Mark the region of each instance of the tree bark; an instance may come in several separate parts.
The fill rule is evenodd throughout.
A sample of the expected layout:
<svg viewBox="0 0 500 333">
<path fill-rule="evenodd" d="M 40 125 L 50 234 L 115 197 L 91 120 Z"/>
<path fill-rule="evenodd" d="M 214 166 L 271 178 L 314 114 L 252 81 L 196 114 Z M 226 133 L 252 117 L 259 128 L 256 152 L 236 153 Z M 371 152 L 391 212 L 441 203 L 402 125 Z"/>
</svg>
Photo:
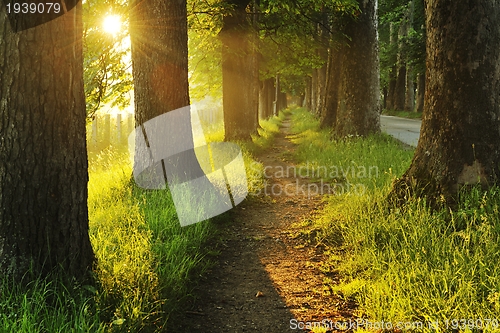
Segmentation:
<svg viewBox="0 0 500 333">
<path fill-rule="evenodd" d="M 406 57 L 407 64 L 406 69 L 406 85 L 405 100 L 404 111 L 414 111 L 415 101 L 414 82 L 414 78 L 413 67 L 410 63 L 410 57 L 407 52 Z M 408 3 L 408 7 L 406 35 L 408 35 L 408 32 L 413 25 L 414 17 L 414 1 L 412 0 Z"/>
<path fill-rule="evenodd" d="M 280 92 L 278 96 L 278 112 L 283 110 L 287 108 L 288 107 L 287 94 L 284 92 Z"/>
<path fill-rule="evenodd" d="M 309 111 L 313 110 L 312 109 L 312 78 L 311 76 L 307 76 L 306 79 L 305 90 L 304 107 Z"/>
<path fill-rule="evenodd" d="M 311 81 L 311 100 L 310 104 L 311 104 L 310 108 L 310 112 L 314 114 L 316 113 L 317 107 L 318 95 L 317 97 L 318 91 L 318 78 L 319 76 L 318 71 L 320 71 L 316 68 L 314 68 L 312 72 Z"/>
<path fill-rule="evenodd" d="M 397 75 L 396 82 L 393 99 L 394 105 L 394 109 L 401 111 L 405 109 L 406 80 L 407 74 L 406 60 L 407 61 L 405 46 L 405 38 L 408 32 L 408 27 L 407 20 L 405 17 L 400 23 L 398 34 L 398 45 L 397 68 Z"/>
<path fill-rule="evenodd" d="M 397 79 L 397 55 L 393 55 L 395 56 L 391 56 L 391 63 L 395 64 L 391 68 L 389 74 L 389 80 L 387 97 L 386 104 L 386 108 L 389 110 L 395 110 L 395 94 Z M 390 26 L 390 41 L 391 49 L 396 47 L 396 45 L 398 42 L 398 36 L 395 32 L 395 25 L 391 21 Z"/>
<path fill-rule="evenodd" d="M 317 29 L 319 36 L 319 44 L 318 55 L 320 59 L 324 62 L 322 66 L 317 69 L 317 77 L 316 108 L 313 113 L 319 117 L 320 117 L 323 112 L 325 106 L 326 98 L 327 75 L 328 65 L 328 52 L 330 44 L 330 37 L 329 33 L 325 27 L 328 23 L 328 17 L 326 11 L 323 11 L 322 18 L 323 24 L 318 24 Z"/>
<path fill-rule="evenodd" d="M 85 128 L 86 116 L 83 80 L 82 33 L 82 18 L 81 3 L 77 6 L 63 16 L 34 28 L 15 33 L 11 30 L 4 10 L 0 11 L 0 214 L 0 273 L 2 277 L 11 276 L 17 280 L 30 270 L 37 276 L 43 276 L 56 269 L 60 268 L 73 277 L 82 279 L 95 261 L 88 233 L 87 187 L 88 175 Z"/>
<path fill-rule="evenodd" d="M 415 111 L 419 113 L 422 113 L 424 108 L 424 104 L 425 84 L 425 74 L 419 74 L 417 77 L 417 93 Z"/>
<path fill-rule="evenodd" d="M 274 78 L 269 78 L 261 82 L 261 87 L 259 95 L 259 114 L 261 119 L 267 119 L 272 116 L 273 111 L 274 91 Z"/>
<path fill-rule="evenodd" d="M 255 74 L 255 51 L 253 43 L 255 39 L 251 21 L 247 17 L 246 9 L 251 0 L 227 0 L 228 4 L 234 5 L 234 10 L 223 18 L 223 27 L 219 35 L 223 44 L 222 53 L 223 87 L 223 102 L 225 133 L 225 140 L 251 140 L 251 134 L 256 132 L 258 124 L 258 91 L 258 78 Z"/>
<path fill-rule="evenodd" d="M 500 159 L 500 151 L 498 147 L 500 140 L 500 7 L 496 1 L 468 2 L 444 0 L 427 0 L 426 4 L 427 26 L 427 60 L 426 91 L 421 136 L 411 165 L 402 178 L 395 183 L 392 194 L 403 202 L 408 192 L 427 197 L 431 203 L 445 202 L 452 206 L 460 187 L 467 185 L 480 184 L 485 188 L 498 182 Z"/>
<path fill-rule="evenodd" d="M 321 117 L 321 128 L 335 127 L 337 116 L 337 112 L 339 97 L 340 76 L 342 65 L 342 50 L 345 45 L 340 45 L 331 48 L 328 59 L 328 65 L 327 82 L 325 94 L 325 105 Z"/>
<path fill-rule="evenodd" d="M 131 38 L 134 85 L 135 117 L 137 126 L 146 122 L 169 111 L 184 107 L 190 104 L 188 89 L 188 72 L 186 1 L 136 0 L 131 2 L 130 17 L 130 34 Z"/>
<path fill-rule="evenodd" d="M 404 110 L 407 111 L 414 111 L 415 100 L 414 83 L 414 78 L 412 66 L 407 66 L 406 75 L 406 86 L 405 99 Z"/>
<path fill-rule="evenodd" d="M 346 25 L 345 32 L 350 41 L 349 46 L 345 47 L 342 57 L 342 67 L 340 75 L 339 102 L 337 110 L 336 135 L 342 137 L 350 135 L 366 135 L 380 131 L 380 93 L 377 24 L 377 0 L 359 1 L 360 12 L 357 20 L 352 20 Z"/>
</svg>

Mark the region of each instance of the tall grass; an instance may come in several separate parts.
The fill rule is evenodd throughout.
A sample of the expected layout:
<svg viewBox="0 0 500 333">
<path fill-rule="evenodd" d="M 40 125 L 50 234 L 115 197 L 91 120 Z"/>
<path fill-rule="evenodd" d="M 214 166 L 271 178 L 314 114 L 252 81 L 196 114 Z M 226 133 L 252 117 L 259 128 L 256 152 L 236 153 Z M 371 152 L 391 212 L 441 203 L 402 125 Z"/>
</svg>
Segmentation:
<svg viewBox="0 0 500 333">
<path fill-rule="evenodd" d="M 0 277 L 0 332 L 163 332 L 168 329 L 168 319 L 181 310 L 185 300 L 193 296 L 191 291 L 197 278 L 210 265 L 209 254 L 213 252 L 206 243 L 217 234 L 217 226 L 211 219 L 185 227 L 180 226 L 171 195 L 168 190 L 157 191 L 143 190 L 135 186 L 131 180 L 132 171 L 126 147 L 114 147 L 89 151 L 89 233 L 97 261 L 94 273 L 97 286 L 82 285 L 71 282 L 63 274 L 44 279 L 27 275 L 26 280 L 31 282 L 22 284 Z M 242 143 L 243 155 L 247 169 L 250 191 L 257 191 L 262 184 L 262 165 L 253 158 L 252 153 L 268 144 L 276 132 L 279 120 L 262 121 L 261 137 L 254 137 L 255 143 Z M 219 124 L 208 126 L 207 141 L 223 140 L 223 127 Z"/>
<path fill-rule="evenodd" d="M 296 136 L 299 145 L 296 157 L 299 161 L 314 161 L 319 165 L 334 163 L 348 163 L 352 160 L 379 166 L 380 176 L 365 193 L 333 195 L 327 198 L 325 207 L 319 216 L 309 223 L 308 230 L 315 229 L 318 241 L 328 245 L 329 260 L 321 267 L 327 275 L 341 275 L 341 284 L 334 283 L 330 276 L 323 282 L 334 293 L 344 298 L 355 300 L 358 304 L 357 316 L 375 323 L 407 324 L 407 330 L 418 332 L 469 332 L 473 331 L 498 332 L 500 316 L 500 269 L 497 264 L 500 260 L 500 189 L 495 187 L 486 192 L 476 188 L 461 193 L 459 209 L 452 211 L 431 211 L 423 199 L 411 198 L 405 207 L 398 209 L 389 206 L 385 200 L 394 177 L 401 175 L 411 160 L 411 153 L 402 149 L 400 145 L 382 136 L 335 141 L 326 139 L 327 133 L 319 131 L 313 126 L 309 115 L 300 112 L 294 115 Z"/>
<path fill-rule="evenodd" d="M 35 333 L 46 332 L 62 333 L 69 332 L 102 332 L 103 328 L 100 323 L 92 297 L 94 293 L 94 287 L 68 284 L 66 279 L 60 275 L 45 279 L 26 276 L 26 280 L 31 279 L 32 281 L 26 284 L 8 280 L 4 278 L 0 279 L 0 332 L 4 333 L 19 332 Z"/>
<path fill-rule="evenodd" d="M 329 130 L 319 130 L 320 122 L 304 109 L 297 109 L 292 116 L 292 130 L 291 141 L 298 144 L 295 155 L 299 170 L 303 172 L 303 175 L 327 182 L 362 186 L 364 188 L 380 188 L 390 183 L 395 175 L 401 175 L 409 165 L 413 151 L 401 149 L 399 143 L 393 138 L 385 134 L 373 135 L 363 139 L 352 137 L 334 140 Z"/>
</svg>

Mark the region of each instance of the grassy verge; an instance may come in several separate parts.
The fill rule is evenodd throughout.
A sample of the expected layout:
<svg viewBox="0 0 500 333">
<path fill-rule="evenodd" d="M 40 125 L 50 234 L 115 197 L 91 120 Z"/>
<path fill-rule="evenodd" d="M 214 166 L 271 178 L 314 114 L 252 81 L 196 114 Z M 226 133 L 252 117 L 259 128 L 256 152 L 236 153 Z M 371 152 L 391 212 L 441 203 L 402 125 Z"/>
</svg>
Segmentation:
<svg viewBox="0 0 500 333">
<path fill-rule="evenodd" d="M 94 273 L 98 286 L 84 286 L 67 282 L 64 276 L 57 276 L 44 280 L 33 277 L 26 278 L 33 282 L 23 285 L 0 278 L 0 332 L 145 332 L 163 332 L 168 329 L 169 318 L 181 310 L 185 300 L 192 297 L 191 290 L 196 280 L 210 264 L 209 256 L 213 251 L 205 245 L 218 233 L 217 223 L 209 220 L 185 227 L 180 226 L 172 199 L 169 191 L 147 191 L 135 187 L 130 180 L 132 172 L 126 147 L 115 148 L 89 152 L 89 232 L 98 263 Z M 248 176 L 250 193 L 257 191 L 262 184 L 262 165 L 254 160 L 252 153 L 269 146 L 279 127 L 281 116 L 262 121 L 258 136 L 254 137 L 252 143 L 241 143 Z M 222 141 L 224 128 L 219 124 L 206 127 L 207 141 Z"/>
<path fill-rule="evenodd" d="M 405 118 L 416 119 L 421 119 L 422 117 L 422 113 L 413 112 L 405 111 L 387 110 L 383 110 L 382 113 L 383 115 L 394 116 Z"/>
<path fill-rule="evenodd" d="M 170 315 L 175 312 L 182 303 L 182 299 L 189 295 L 189 286 L 194 274 L 198 274 L 208 264 L 203 259 L 206 253 L 202 246 L 216 231 L 211 221 L 206 221 L 182 228 L 179 224 L 172 199 L 168 191 L 148 191 L 137 188 L 130 183 L 131 170 L 125 154 L 118 154 L 109 165 L 103 164 L 95 166 L 90 174 L 89 194 L 90 228 L 91 240 L 99 263 L 95 272 L 100 285 L 100 291 L 96 298 L 99 314 L 109 331 L 159 331 L 164 329 Z M 113 153 L 108 150 L 106 160 Z"/>
<path fill-rule="evenodd" d="M 342 278 L 339 285 L 330 278 L 326 278 L 324 283 L 328 290 L 346 299 L 353 299 L 359 304 L 357 315 L 373 328 L 386 328 L 380 331 L 391 331 L 389 326 L 402 325 L 403 331 L 422 332 L 498 332 L 500 316 L 500 270 L 497 264 L 500 260 L 500 189 L 494 188 L 486 192 L 476 189 L 462 194 L 460 207 L 455 211 L 430 211 L 423 200 L 411 198 L 404 209 L 393 209 L 384 202 L 392 180 L 406 169 L 411 159 L 411 152 L 403 151 L 398 144 L 383 136 L 335 141 L 326 140 L 328 133 L 317 130 L 317 124 L 307 113 L 299 112 L 294 115 L 294 128 L 299 146 L 295 158 L 302 163 L 306 161 L 322 166 L 347 165 L 355 161 L 357 165 L 375 165 L 379 167 L 378 180 L 355 177 L 340 180 L 344 182 L 361 182 L 367 185 L 364 193 L 347 192 L 327 197 L 324 209 L 317 218 L 304 222 L 306 232 L 315 231 L 317 241 L 327 245 L 329 259 L 321 266 L 327 276 L 338 275 Z"/>
</svg>

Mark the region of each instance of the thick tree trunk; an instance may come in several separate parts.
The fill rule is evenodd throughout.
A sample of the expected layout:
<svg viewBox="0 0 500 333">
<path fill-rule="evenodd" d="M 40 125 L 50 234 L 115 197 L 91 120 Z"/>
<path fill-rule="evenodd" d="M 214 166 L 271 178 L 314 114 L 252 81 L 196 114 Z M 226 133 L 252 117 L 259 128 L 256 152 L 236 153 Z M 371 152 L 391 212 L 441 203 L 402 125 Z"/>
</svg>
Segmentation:
<svg viewBox="0 0 500 333">
<path fill-rule="evenodd" d="M 377 23 L 377 0 L 359 1 L 360 12 L 358 19 L 347 23 L 345 33 L 350 40 L 349 46 L 344 48 L 342 56 L 342 67 L 340 75 L 339 98 L 339 105 L 337 111 L 337 118 L 335 131 L 338 136 L 359 135 L 366 135 L 380 131 L 380 92 Z"/>
<path fill-rule="evenodd" d="M 135 0 L 131 2 L 130 19 L 130 34 L 131 38 L 134 85 L 135 117 L 137 126 L 143 124 L 147 121 L 170 111 L 190 105 L 188 90 L 188 75 L 186 3 L 185 1 Z"/>
<path fill-rule="evenodd" d="M 135 132 L 136 136 L 134 175 L 137 184 L 148 189 L 164 189 L 169 186 L 181 225 L 191 224 L 220 213 L 219 203 L 224 201 L 224 197 L 217 197 L 220 193 L 205 176 L 194 150 L 193 132 L 201 133 L 201 128 L 193 128 L 189 111 L 187 14 L 186 1 L 138 0 L 131 3 L 130 24 L 134 85 L 135 115 L 137 124 L 141 128 Z M 199 192 L 194 193 L 191 187 L 194 183 Z M 190 208 L 184 205 L 186 201 L 190 203 Z"/>
<path fill-rule="evenodd" d="M 231 14 L 224 16 L 222 29 L 220 35 L 223 44 L 222 53 L 223 87 L 223 107 L 224 113 L 225 135 L 225 140 L 234 140 L 238 139 L 247 140 L 251 139 L 250 135 L 256 131 L 258 124 L 258 89 L 258 79 L 255 74 L 255 51 L 253 43 L 255 39 L 251 21 L 247 17 L 246 9 L 251 0 L 227 0 L 228 3 L 235 6 Z"/>
<path fill-rule="evenodd" d="M 426 91 L 421 136 L 410 168 L 394 185 L 393 193 L 403 201 L 407 191 L 415 191 L 420 195 L 427 195 L 431 202 L 440 202 L 443 197 L 451 205 L 459 188 L 464 185 L 480 184 L 485 187 L 493 185 L 498 181 L 500 160 L 500 151 L 498 147 L 500 140 L 500 7 L 496 1 L 469 2 L 442 0 L 430 0 L 426 2 L 427 28 L 427 60 Z"/>
<path fill-rule="evenodd" d="M 417 93 L 415 111 L 419 113 L 422 113 L 424 108 L 424 104 L 425 84 L 425 74 L 418 74 L 417 77 Z"/>
<path fill-rule="evenodd" d="M 79 279 L 85 276 L 92 265 L 94 258 L 88 232 L 87 187 L 88 176 L 85 127 L 86 115 L 83 79 L 82 34 L 82 20 L 81 3 L 61 17 L 31 29 L 15 33 L 11 30 L 4 10 L 0 11 L 0 191 L 0 276 L 19 278 L 31 268 L 36 275 L 45 275 L 54 269 L 61 268 L 67 273 Z"/>
</svg>

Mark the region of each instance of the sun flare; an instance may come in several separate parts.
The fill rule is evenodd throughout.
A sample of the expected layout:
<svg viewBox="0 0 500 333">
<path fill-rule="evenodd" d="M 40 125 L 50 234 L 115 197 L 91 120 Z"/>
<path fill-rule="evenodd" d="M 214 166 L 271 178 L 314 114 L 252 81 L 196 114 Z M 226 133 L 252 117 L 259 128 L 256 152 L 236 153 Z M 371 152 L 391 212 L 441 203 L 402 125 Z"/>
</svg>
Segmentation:
<svg viewBox="0 0 500 333">
<path fill-rule="evenodd" d="M 109 15 L 104 18 L 103 25 L 103 30 L 108 33 L 114 35 L 121 31 L 121 25 L 122 25 L 120 16 L 116 15 Z"/>
</svg>

